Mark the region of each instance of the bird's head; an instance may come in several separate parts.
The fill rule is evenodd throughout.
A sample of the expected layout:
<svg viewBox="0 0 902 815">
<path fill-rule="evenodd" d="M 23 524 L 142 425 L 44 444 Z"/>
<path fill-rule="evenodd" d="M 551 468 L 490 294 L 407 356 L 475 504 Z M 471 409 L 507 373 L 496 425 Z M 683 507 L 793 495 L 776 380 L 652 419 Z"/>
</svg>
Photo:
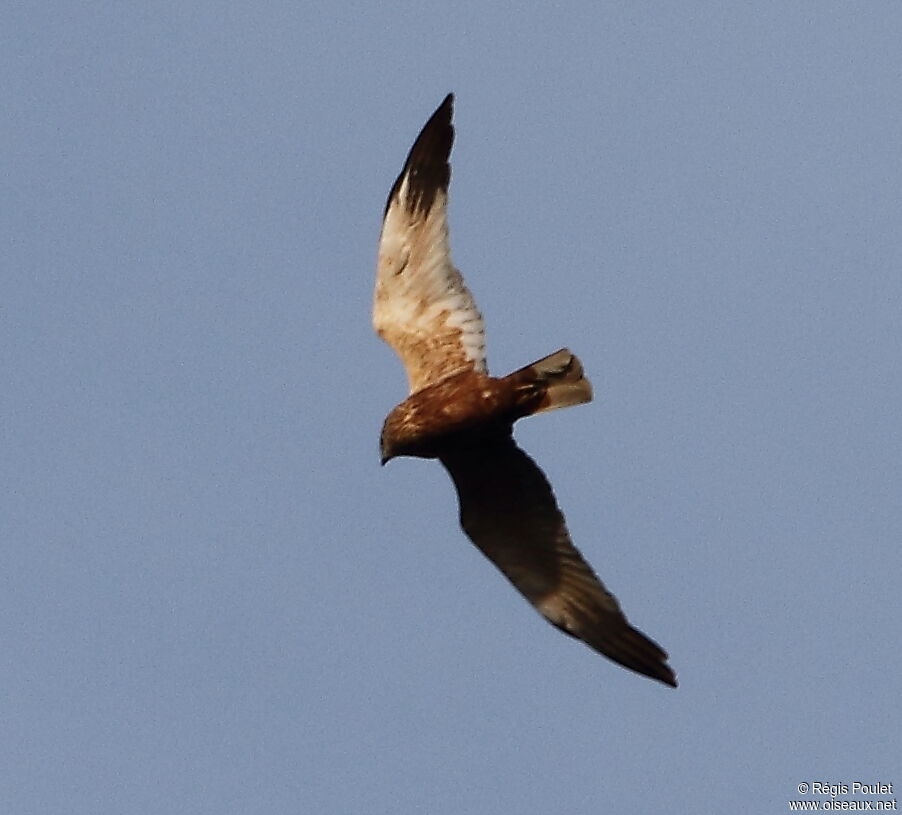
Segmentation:
<svg viewBox="0 0 902 815">
<path fill-rule="evenodd" d="M 389 417 L 383 426 L 380 436 L 380 462 L 382 466 L 400 453 L 397 446 L 395 436 L 391 431 L 390 422 L 391 417 Z"/>
<path fill-rule="evenodd" d="M 416 411 L 412 410 L 408 400 L 391 411 L 384 422 L 380 437 L 380 452 L 382 466 L 392 459 L 401 456 L 429 456 L 425 451 L 428 445 L 428 437 L 424 440 L 420 427 L 416 422 Z"/>
</svg>

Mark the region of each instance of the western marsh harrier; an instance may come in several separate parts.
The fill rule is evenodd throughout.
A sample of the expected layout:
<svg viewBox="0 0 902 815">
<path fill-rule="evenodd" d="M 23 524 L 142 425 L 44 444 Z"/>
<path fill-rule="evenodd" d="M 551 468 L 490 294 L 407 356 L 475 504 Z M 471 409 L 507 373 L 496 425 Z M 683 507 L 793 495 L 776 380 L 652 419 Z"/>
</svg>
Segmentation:
<svg viewBox="0 0 902 815">
<path fill-rule="evenodd" d="M 591 401 L 592 389 L 576 356 L 564 348 L 503 378 L 489 377 L 486 364 L 483 320 L 470 293 L 450 257 L 446 209 L 450 173 L 449 158 L 453 139 L 452 114 L 453 96 L 448 95 L 421 131 L 388 198 L 380 240 L 373 315 L 374 329 L 399 354 L 409 378 L 410 396 L 388 414 L 381 435 L 382 463 L 401 455 L 439 459 L 451 475 L 459 497 L 461 526 L 472 541 L 550 623 L 621 665 L 675 687 L 677 683 L 664 650 L 628 623 L 619 605 L 573 545 L 553 492 L 541 469 L 514 443 L 512 424 L 522 417 Z"/>
</svg>

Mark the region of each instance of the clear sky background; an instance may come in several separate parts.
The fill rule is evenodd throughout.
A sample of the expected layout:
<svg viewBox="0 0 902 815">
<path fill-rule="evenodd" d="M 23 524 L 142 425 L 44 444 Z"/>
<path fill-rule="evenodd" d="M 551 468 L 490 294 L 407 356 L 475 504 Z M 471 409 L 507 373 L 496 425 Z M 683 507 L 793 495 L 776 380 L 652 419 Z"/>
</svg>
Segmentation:
<svg viewBox="0 0 902 815">
<path fill-rule="evenodd" d="M 785 812 L 801 781 L 902 783 L 900 543 L 902 520 L 902 6 L 895 2 L 486 4 L 482 3 L 5 3 L 0 22 L 0 442 L 0 811 L 11 814 Z M 437 463 L 401 459 L 380 470 L 377 441 L 383 417 L 407 390 L 400 363 L 369 327 L 376 246 L 385 198 L 419 129 L 448 90 L 457 94 L 451 221 L 453 253 L 487 319 L 490 369 L 501 375 L 567 344 L 580 355 L 597 391 L 594 404 L 521 422 L 517 437 L 551 478 L 575 540 L 637 625 L 667 648 L 682 685 L 675 691 L 617 667 L 544 623 L 460 533 L 452 484 Z"/>
</svg>

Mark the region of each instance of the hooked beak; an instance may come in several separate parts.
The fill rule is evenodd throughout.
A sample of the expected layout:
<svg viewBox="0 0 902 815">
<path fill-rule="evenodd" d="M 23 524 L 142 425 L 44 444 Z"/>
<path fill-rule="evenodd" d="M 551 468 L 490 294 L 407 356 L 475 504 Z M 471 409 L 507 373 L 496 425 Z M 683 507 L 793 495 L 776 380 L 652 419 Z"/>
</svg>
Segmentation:
<svg viewBox="0 0 902 815">
<path fill-rule="evenodd" d="M 383 433 L 380 437 L 380 465 L 383 466 L 389 461 L 396 456 L 396 451 L 394 450 L 390 439 Z"/>
</svg>

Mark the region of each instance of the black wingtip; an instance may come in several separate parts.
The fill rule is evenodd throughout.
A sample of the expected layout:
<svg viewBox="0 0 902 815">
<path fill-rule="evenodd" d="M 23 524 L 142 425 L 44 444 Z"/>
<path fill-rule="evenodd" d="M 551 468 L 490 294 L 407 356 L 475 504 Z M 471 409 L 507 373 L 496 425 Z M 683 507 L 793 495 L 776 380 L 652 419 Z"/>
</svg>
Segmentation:
<svg viewBox="0 0 902 815">
<path fill-rule="evenodd" d="M 666 653 L 660 661 L 654 659 L 639 661 L 628 660 L 609 654 L 605 654 L 615 661 L 627 668 L 637 673 L 660 682 L 673 688 L 678 688 L 677 676 L 666 661 Z"/>
<path fill-rule="evenodd" d="M 676 674 L 668 663 L 669 655 L 658 644 L 636 629 L 629 627 L 629 636 L 624 638 L 625 644 L 627 640 L 630 644 L 623 653 L 607 654 L 619 663 L 632 670 L 674 688 L 678 687 Z"/>
<path fill-rule="evenodd" d="M 454 94 L 449 92 L 423 127 L 408 155 L 403 169 L 392 187 L 385 208 L 386 213 L 399 191 L 405 176 L 409 178 L 406 205 L 412 211 L 429 212 L 438 191 L 447 191 L 450 178 L 450 166 L 448 162 L 454 138 L 454 129 L 452 125 Z"/>
<path fill-rule="evenodd" d="M 623 625 L 612 629 L 612 625 L 587 625 L 579 630 L 570 630 L 558 625 L 564 632 L 581 640 L 594 650 L 628 669 L 674 688 L 678 687 L 677 677 L 668 662 L 669 656 L 659 645 L 637 629 L 631 626 L 625 618 L 621 618 Z"/>
<path fill-rule="evenodd" d="M 654 677 L 665 684 L 673 688 L 678 688 L 678 683 L 677 678 L 673 671 L 669 667 L 665 665 L 666 673 L 660 676 Z"/>
<path fill-rule="evenodd" d="M 673 688 L 678 688 L 678 683 L 677 678 L 675 673 L 667 662 L 668 656 L 663 650 L 659 659 L 651 659 L 642 664 L 622 662 L 625 666 L 636 672 L 661 682 Z"/>
</svg>

